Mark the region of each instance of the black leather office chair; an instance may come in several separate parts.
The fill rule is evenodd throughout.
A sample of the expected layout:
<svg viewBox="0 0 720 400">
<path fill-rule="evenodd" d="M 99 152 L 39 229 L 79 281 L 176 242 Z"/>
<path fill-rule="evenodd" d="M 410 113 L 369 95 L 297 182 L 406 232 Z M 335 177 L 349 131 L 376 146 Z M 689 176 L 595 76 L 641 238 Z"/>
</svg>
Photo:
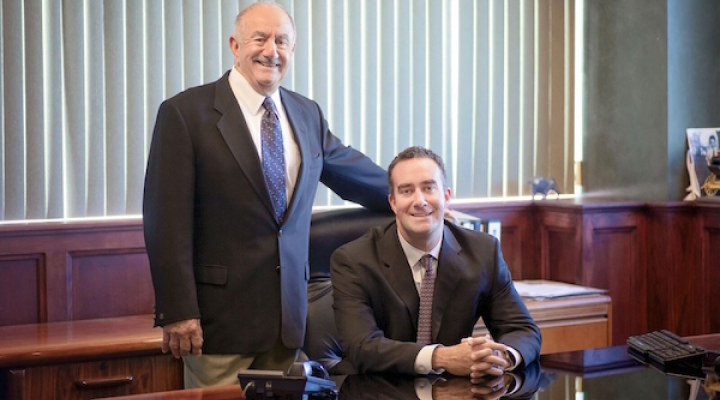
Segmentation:
<svg viewBox="0 0 720 400">
<path fill-rule="evenodd" d="M 330 257 L 336 249 L 346 243 L 358 238 L 375 226 L 386 224 L 394 219 L 394 214 L 390 212 L 376 212 L 361 208 L 354 208 L 317 213 L 313 215 L 310 232 L 309 261 L 311 274 L 308 284 L 308 311 L 306 336 L 303 350 L 310 359 L 318 361 L 331 371 L 342 358 L 342 350 L 337 340 L 337 330 L 335 324 L 333 305 L 332 286 L 330 279 Z"/>
</svg>

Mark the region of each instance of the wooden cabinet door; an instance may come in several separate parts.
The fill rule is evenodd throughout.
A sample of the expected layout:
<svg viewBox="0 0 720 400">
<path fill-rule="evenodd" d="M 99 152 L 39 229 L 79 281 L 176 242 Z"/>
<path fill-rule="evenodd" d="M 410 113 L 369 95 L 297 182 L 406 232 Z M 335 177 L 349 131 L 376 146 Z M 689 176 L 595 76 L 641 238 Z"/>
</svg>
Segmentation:
<svg viewBox="0 0 720 400">
<path fill-rule="evenodd" d="M 30 400 L 34 399 L 55 400 L 88 400 L 97 398 L 183 389 L 182 370 L 182 361 L 174 359 L 170 354 L 144 357 L 111 359 L 101 361 L 83 362 L 45 366 L 31 367 L 24 370 L 24 374 L 17 374 L 10 382 L 9 400 Z"/>
</svg>

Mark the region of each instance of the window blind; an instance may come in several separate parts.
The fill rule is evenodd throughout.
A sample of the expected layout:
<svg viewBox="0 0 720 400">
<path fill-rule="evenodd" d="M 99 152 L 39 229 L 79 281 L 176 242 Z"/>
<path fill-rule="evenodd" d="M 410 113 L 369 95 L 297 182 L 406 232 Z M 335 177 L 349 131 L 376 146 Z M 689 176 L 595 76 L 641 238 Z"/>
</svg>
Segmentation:
<svg viewBox="0 0 720 400">
<path fill-rule="evenodd" d="M 319 102 L 334 133 L 385 168 L 399 151 L 414 144 L 430 147 L 444 158 L 455 199 L 529 195 L 527 181 L 537 174 L 555 178 L 563 192 L 573 192 L 573 118 L 574 0 L 277 0 L 294 16 L 297 32 L 297 47 L 292 67 L 283 85 Z M 161 101 L 187 88 L 218 79 L 233 63 L 227 42 L 237 13 L 253 1 L 221 0 L 23 0 L 3 0 L 0 15 L 0 220 L 15 220 L 140 214 L 146 161 L 157 108 Z M 338 205 L 344 202 L 322 186 L 317 193 L 315 205 Z"/>
</svg>

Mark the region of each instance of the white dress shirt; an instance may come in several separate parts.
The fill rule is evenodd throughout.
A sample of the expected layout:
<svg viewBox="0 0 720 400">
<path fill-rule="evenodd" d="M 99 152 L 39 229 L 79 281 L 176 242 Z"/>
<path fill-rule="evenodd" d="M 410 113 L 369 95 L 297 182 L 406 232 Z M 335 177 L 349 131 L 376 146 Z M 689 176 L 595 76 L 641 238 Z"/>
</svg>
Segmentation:
<svg viewBox="0 0 720 400">
<path fill-rule="evenodd" d="M 286 169 L 286 193 L 287 205 L 289 205 L 298 177 L 301 161 L 301 155 L 293 131 L 282 103 L 279 91 L 275 91 L 272 95 L 266 96 L 256 92 L 242 75 L 233 66 L 229 75 L 229 84 L 243 114 L 260 160 L 262 164 L 261 127 L 261 122 L 265 110 L 262 105 L 266 97 L 271 97 L 275 105 L 277 114 L 281 125 L 283 140 L 283 145 Z"/>
</svg>

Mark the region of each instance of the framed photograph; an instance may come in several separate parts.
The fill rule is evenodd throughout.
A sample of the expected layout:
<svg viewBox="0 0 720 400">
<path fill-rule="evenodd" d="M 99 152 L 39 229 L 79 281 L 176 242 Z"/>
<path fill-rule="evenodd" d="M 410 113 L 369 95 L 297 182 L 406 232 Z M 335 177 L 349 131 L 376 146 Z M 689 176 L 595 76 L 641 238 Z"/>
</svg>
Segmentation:
<svg viewBox="0 0 720 400">
<path fill-rule="evenodd" d="M 689 191 L 691 192 L 686 199 L 691 199 L 708 196 L 720 196 L 720 154 L 720 127 L 716 128 L 691 128 L 687 129 L 688 151 L 686 160 L 690 181 Z"/>
</svg>

